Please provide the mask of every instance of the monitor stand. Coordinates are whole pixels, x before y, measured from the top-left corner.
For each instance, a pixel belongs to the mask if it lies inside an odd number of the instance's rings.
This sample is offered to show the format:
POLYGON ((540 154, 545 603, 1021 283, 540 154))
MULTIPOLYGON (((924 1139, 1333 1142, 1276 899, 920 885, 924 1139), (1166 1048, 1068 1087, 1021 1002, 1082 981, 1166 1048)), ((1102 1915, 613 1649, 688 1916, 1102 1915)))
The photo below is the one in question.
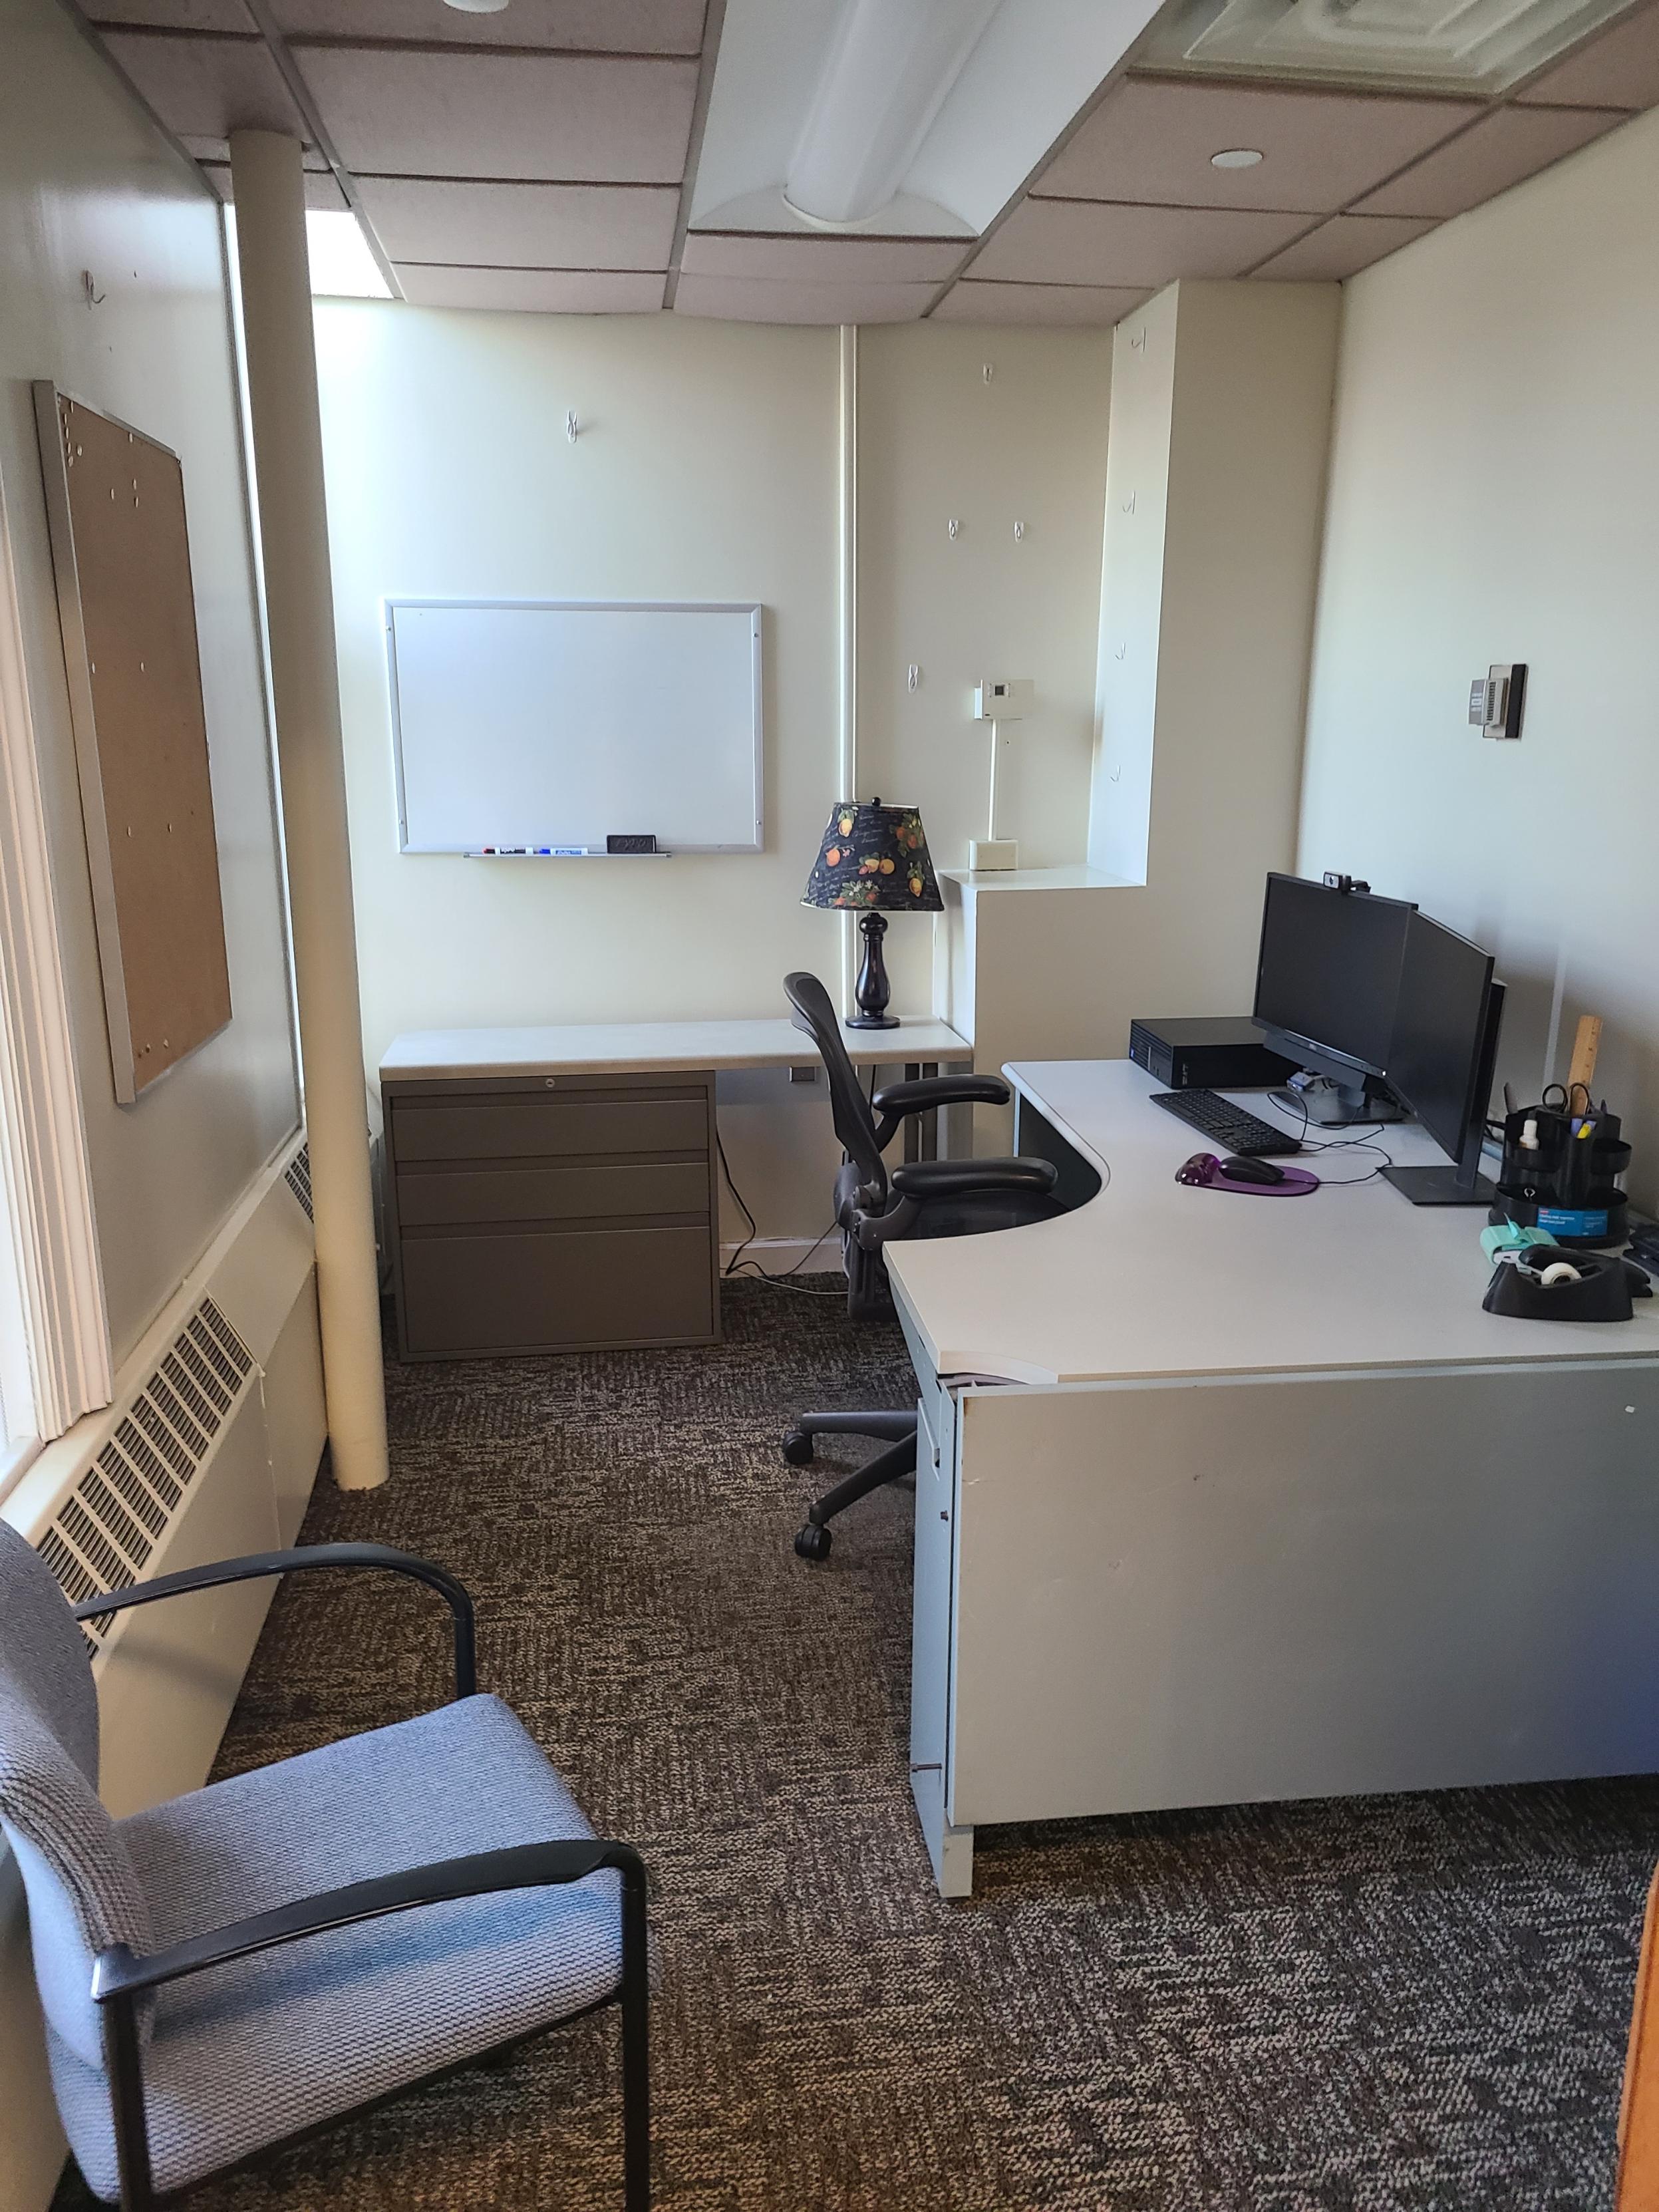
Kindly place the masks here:
POLYGON ((1405 1166, 1390 1164, 1381 1170, 1382 1177, 1395 1188, 1415 1206, 1490 1206, 1497 1196, 1496 1187, 1488 1178, 1477 1175, 1467 1181, 1460 1167, 1449 1163, 1436 1166, 1405 1166))

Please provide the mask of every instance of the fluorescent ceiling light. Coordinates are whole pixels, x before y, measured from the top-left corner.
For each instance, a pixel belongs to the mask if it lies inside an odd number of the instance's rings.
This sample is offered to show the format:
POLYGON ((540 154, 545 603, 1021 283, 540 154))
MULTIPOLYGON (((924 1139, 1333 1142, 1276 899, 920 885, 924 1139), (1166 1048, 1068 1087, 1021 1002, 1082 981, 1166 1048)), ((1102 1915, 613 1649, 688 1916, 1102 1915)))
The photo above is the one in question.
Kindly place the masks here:
POLYGON ((342 296, 388 300, 392 296, 387 282, 372 252, 356 215, 349 210, 307 210, 306 220, 311 288, 313 295, 342 296))
POLYGON ((1136 58, 1142 66, 1233 77, 1266 77, 1497 94, 1559 54, 1625 9, 1628 0, 1173 0, 1136 58))
POLYGON ((1218 151, 1210 157, 1212 166, 1224 170, 1237 170, 1249 168, 1261 164, 1265 157, 1260 149, 1232 149, 1218 151))
POLYGON ((842 21, 789 168, 784 192, 789 205, 811 222, 835 228, 859 226, 878 216, 896 195, 945 100, 1000 4, 1000 0, 846 0, 842 21))

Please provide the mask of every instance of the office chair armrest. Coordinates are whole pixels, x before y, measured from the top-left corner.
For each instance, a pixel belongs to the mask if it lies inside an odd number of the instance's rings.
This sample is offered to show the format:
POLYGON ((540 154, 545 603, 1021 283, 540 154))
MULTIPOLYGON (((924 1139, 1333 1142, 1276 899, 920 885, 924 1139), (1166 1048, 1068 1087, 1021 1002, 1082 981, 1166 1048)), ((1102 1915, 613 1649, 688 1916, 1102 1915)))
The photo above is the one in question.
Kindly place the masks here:
POLYGON ((1032 1157, 907 1163, 895 1170, 890 1179, 891 1201, 883 1214, 860 1212, 854 1216, 854 1232, 862 1250, 878 1251, 887 1242, 907 1238, 919 1219, 924 1200, 999 1192, 1027 1192, 1045 1195, 1053 1190, 1059 1172, 1053 1164, 1032 1157))
POLYGON ((872 1095, 871 1108, 880 1116, 876 1131, 877 1148, 884 1152, 907 1118, 942 1107, 960 1103, 1005 1104, 1011 1095, 1009 1086, 997 1077, 963 1073, 896 1083, 884 1086, 872 1095))
POLYGON ((1016 1157, 999 1158, 966 1158, 907 1163, 893 1170, 890 1187, 902 1197, 917 1199, 953 1197, 984 1192, 1028 1191, 1046 1194, 1054 1189, 1059 1173, 1054 1164, 1038 1158, 1016 1157))
POLYGON ((134 1997, 176 1980, 286 1943, 422 1905, 507 1891, 570 1883, 610 1868, 621 1872, 625 1890, 643 1906, 646 1879, 643 1862, 632 1845, 602 1838, 550 1841, 483 1852, 368 1880, 268 1910, 242 1921, 183 1939, 159 1953, 139 1958, 123 1944, 100 1950, 94 1961, 90 1996, 100 2005, 134 1997))
POLYGON ((871 1104, 878 1113, 893 1113, 904 1116, 952 1103, 1006 1104, 1012 1095, 1010 1086, 1000 1077, 964 1073, 895 1083, 883 1086, 872 1095, 871 1104))
POLYGON ((444 1569, 392 1547, 372 1543, 332 1543, 255 1554, 181 1571, 76 1603, 72 1609, 77 1621, 95 1620, 114 1612, 179 1594, 310 1568, 373 1568, 403 1574, 436 1590, 451 1607, 454 1626, 456 1697, 468 1697, 476 1692, 476 1638, 472 1600, 464 1586, 444 1569))

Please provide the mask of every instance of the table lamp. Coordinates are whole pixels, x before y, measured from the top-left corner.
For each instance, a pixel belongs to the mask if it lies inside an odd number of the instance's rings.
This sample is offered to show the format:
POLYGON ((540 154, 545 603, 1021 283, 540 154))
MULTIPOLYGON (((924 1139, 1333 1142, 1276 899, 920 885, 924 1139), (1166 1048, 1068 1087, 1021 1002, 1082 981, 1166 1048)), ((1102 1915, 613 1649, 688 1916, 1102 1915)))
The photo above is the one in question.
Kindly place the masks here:
POLYGON ((866 950, 855 986, 856 1012, 847 1019, 849 1028, 895 1029, 900 1022, 886 1012, 890 992, 882 947, 890 912, 940 912, 942 902, 918 810, 913 807, 885 805, 878 798, 870 802, 841 801, 833 811, 802 899, 804 905, 857 911, 866 950))

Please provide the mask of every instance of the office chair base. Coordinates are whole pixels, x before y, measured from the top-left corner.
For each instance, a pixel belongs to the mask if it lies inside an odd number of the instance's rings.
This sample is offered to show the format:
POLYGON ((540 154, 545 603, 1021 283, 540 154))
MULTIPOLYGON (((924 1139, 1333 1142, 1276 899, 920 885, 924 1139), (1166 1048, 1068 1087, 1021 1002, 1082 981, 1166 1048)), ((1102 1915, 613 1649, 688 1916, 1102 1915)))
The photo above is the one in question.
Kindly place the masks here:
MULTIPOLYGON (((810 1507, 806 1522, 794 1538, 797 1556, 817 1564, 829 1558, 832 1535, 826 1524, 837 1515, 873 1491, 915 1472, 917 1457, 916 1419, 912 1414, 903 1432, 810 1507)), ((881 1421, 881 1415, 839 1416, 844 1423, 881 1421)), ((904 1417, 888 1415, 885 1419, 891 1424, 904 1417)))

